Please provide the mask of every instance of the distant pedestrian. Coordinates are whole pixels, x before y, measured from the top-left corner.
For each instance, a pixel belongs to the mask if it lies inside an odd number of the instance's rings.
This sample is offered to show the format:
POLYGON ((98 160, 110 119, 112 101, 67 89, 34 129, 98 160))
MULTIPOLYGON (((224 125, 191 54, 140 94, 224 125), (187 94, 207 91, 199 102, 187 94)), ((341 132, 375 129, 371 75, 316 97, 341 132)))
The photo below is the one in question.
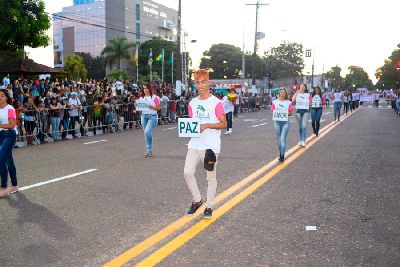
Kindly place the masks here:
POLYGON ((271 109, 273 111, 273 115, 274 127, 276 135, 279 152, 279 162, 284 162, 285 156, 286 145, 286 141, 290 125, 290 121, 288 117, 292 116, 293 108, 292 102, 288 98, 288 93, 286 88, 281 88, 279 92, 278 98, 272 102, 271 109))
POLYGON ((199 119, 201 124, 200 129, 201 134, 199 138, 191 138, 188 145, 188 151, 185 162, 184 173, 184 177, 187 185, 192 195, 193 200, 190 208, 187 213, 188 217, 192 215, 202 206, 203 202, 195 177, 196 167, 199 162, 204 162, 204 167, 207 171, 207 180, 208 182, 206 207, 204 213, 204 218, 211 218, 213 205, 215 199, 217 183, 216 172, 217 159, 221 149, 221 129, 226 128, 227 124, 223 105, 219 99, 211 94, 209 87, 209 73, 204 68, 194 72, 195 82, 199 95, 191 100, 188 105, 189 117, 199 119))
POLYGON ((223 96, 224 109, 226 114, 227 125, 227 129, 226 130, 225 135, 228 135, 232 133, 233 123, 233 114, 237 97, 236 93, 235 92, 233 88, 232 91, 225 96, 223 96))
POLYGON ((324 106, 326 101, 325 98, 322 94, 321 90, 319 86, 318 86, 313 90, 312 97, 312 104, 311 113, 312 123, 313 133, 317 136, 319 135, 320 123, 320 121, 323 109, 323 104, 324 106))
POLYGON ((16 169, 12 155, 12 150, 16 142, 16 112, 12 105, 11 107, 12 100, 7 91, 8 90, 0 90, 0 174, 1 180, 0 197, 5 197, 10 193, 18 190, 18 184, 16 172, 16 169), (10 173, 11 183, 11 187, 7 188, 8 178, 8 173, 10 173))
POLYGON ((350 100, 351 102, 351 97, 348 92, 344 92, 343 97, 343 106, 344 104, 343 108, 344 108, 343 113, 345 116, 348 112, 349 110, 350 100))
POLYGON ((305 147, 306 141, 306 130, 308 121, 310 105, 311 105, 311 97, 305 84, 301 83, 299 88, 297 92, 293 95, 292 101, 295 102, 296 112, 296 118, 298 123, 299 129, 299 141, 298 145, 302 147, 305 147))
POLYGON ((337 120, 340 121, 340 114, 341 108, 343 101, 344 96, 339 87, 337 87, 334 94, 334 114, 335 122, 337 118, 337 120))
POLYGON ((143 96, 139 99, 146 100, 148 104, 148 110, 142 112, 141 118, 141 122, 144 132, 146 147, 146 152, 145 157, 153 157, 153 129, 157 126, 158 122, 158 115, 157 113, 160 109, 160 101, 159 97, 154 94, 152 88, 144 85, 143 88, 143 96))

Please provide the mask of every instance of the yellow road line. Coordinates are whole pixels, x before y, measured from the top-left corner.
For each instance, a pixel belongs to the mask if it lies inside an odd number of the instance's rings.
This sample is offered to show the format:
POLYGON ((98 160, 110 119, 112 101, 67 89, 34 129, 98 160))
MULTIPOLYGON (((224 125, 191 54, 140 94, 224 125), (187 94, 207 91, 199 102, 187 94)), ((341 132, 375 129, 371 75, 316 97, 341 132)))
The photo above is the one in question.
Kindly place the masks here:
MULTIPOLYGON (((197 213, 190 217, 184 216, 180 218, 171 224, 147 238, 143 241, 118 256, 105 264, 104 266, 107 267, 121 266, 129 262, 152 246, 156 244, 164 239, 198 217, 201 213, 200 208, 197 213)), ((275 159, 270 162, 254 172, 242 180, 238 182, 218 195, 215 200, 215 205, 227 198, 235 192, 241 188, 245 186, 254 180, 260 175, 278 163, 278 159, 275 159)), ((294 152, 300 148, 296 145, 286 152, 286 155, 290 155, 294 152)), ((332 122, 321 129, 321 133, 325 131, 336 122, 332 122)), ((307 142, 314 139, 314 135, 307 138, 307 142)))
POLYGON ((307 144, 305 148, 299 150, 286 160, 284 163, 277 166, 264 176, 245 189, 213 212, 213 219, 204 219, 198 222, 187 230, 165 245, 147 257, 136 265, 136 267, 147 267, 155 265, 174 252, 198 234, 204 230, 215 221, 234 207, 266 183, 273 177, 286 167, 289 164, 298 158, 317 142, 319 140, 337 126, 349 116, 347 116, 339 122, 322 133, 318 139, 315 138, 307 144))

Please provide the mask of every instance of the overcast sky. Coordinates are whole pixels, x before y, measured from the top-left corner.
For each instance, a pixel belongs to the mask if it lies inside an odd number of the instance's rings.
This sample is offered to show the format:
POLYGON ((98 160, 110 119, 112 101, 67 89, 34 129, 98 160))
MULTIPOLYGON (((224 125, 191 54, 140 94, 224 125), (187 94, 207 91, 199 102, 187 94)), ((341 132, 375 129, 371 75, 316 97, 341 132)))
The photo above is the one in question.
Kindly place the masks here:
MULTIPOLYGON (((260 2, 269 4, 260 8, 259 15, 259 30, 265 33, 266 37, 260 41, 258 53, 262 55, 264 51, 273 46, 278 46, 282 39, 303 44, 305 48, 313 48, 315 59, 315 73, 318 74, 328 70, 333 66, 337 65, 342 68, 342 76, 346 75, 348 66, 355 65, 364 68, 375 83, 374 73, 376 69, 381 66, 400 41, 400 23, 399 19, 400 1, 396 0, 384 0, 378 1, 362 0, 266 0, 260 2)), ((182 0, 182 29, 188 33, 187 42, 187 49, 192 55, 195 65, 198 65, 203 52, 209 49, 212 44, 221 43, 232 44, 242 48, 244 31, 245 51, 252 51, 254 45, 255 17, 255 7, 245 5, 251 3, 255 4, 256 0, 182 0), (190 40, 198 41, 190 44, 190 40)), ((31 58, 40 63, 53 66, 53 55, 52 46, 45 48, 29 50, 31 58)), ((45 0, 47 12, 52 13, 61 11, 62 7, 73 5, 71 0, 45 0)), ((177 9, 179 0, 157 0, 162 4, 177 9)), ((305 73, 310 71, 312 62, 307 57, 305 73)))

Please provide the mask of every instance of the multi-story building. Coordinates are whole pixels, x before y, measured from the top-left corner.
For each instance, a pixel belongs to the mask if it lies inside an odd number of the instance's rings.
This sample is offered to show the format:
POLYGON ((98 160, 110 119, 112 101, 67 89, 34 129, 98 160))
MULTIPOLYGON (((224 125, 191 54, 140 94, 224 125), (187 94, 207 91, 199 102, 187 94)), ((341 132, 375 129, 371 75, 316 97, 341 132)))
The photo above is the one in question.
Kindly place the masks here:
POLYGON ((160 38, 172 41, 176 41, 177 10, 167 7, 150 0, 74 0, 73 6, 63 8, 62 12, 53 14, 54 54, 54 63, 55 67, 63 67, 64 63, 64 58, 69 55, 79 52, 89 53, 94 57, 98 56, 109 41, 117 37, 122 36, 126 37, 129 41, 134 42, 139 44, 145 41, 155 38, 160 38))

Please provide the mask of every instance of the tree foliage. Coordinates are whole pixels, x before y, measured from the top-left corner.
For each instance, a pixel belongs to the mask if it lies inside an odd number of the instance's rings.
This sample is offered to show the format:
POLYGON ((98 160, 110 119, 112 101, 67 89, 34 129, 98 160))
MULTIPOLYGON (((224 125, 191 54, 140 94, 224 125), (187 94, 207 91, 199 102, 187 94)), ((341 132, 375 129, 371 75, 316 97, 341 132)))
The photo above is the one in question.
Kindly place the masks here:
POLYGON ((50 28, 50 17, 45 11, 45 6, 43 0, 24 0, 12 1, 0 0, 0 51, 12 51, 16 49, 23 49, 25 45, 33 48, 49 46, 50 38, 45 32, 50 28))
POLYGON ((269 51, 265 52, 264 59, 267 68, 266 72, 271 79, 278 79, 291 77, 300 76, 304 67, 303 50, 303 45, 293 42, 283 42, 277 47, 272 47, 269 51))
POLYGON ((331 88, 342 87, 344 86, 344 79, 341 75, 341 68, 337 66, 333 67, 324 75, 326 79, 330 81, 331 88))
POLYGON ((113 80, 118 80, 116 79, 125 80, 131 80, 132 78, 129 74, 122 70, 116 69, 118 70, 113 70, 112 72, 108 73, 107 77, 112 79, 113 80))
POLYGON ((400 89, 400 44, 398 44, 396 48, 389 57, 385 60, 384 65, 377 69, 375 75, 378 80, 376 87, 380 89, 400 89))
MULTIPOLYGON (((164 81, 170 83, 172 78, 172 66, 169 62, 172 52, 174 53, 174 60, 173 58, 174 66, 174 74, 177 71, 176 66, 176 44, 177 43, 161 39, 152 39, 154 40, 149 40, 141 44, 139 52, 139 67, 140 77, 146 77, 145 81, 149 81, 150 66, 148 64, 150 49, 152 49, 152 60, 153 58, 152 68, 153 76, 152 74, 153 82, 158 76, 154 75, 155 73, 162 74, 162 62, 155 61, 157 57, 161 52, 164 48, 164 81)), ((141 82, 144 79, 140 78, 141 82)))
POLYGON ((367 73, 363 68, 356 66, 352 66, 348 67, 349 72, 346 76, 344 80, 344 86, 349 89, 352 88, 367 88, 370 90, 374 89, 373 88, 373 84, 367 73))
POLYGON ((71 55, 66 57, 64 66, 64 70, 69 73, 68 74, 68 78, 76 81, 81 80, 86 80, 87 74, 87 70, 82 57, 78 55, 71 55))
POLYGON ((110 41, 109 44, 105 47, 101 53, 102 56, 105 56, 105 60, 111 67, 115 64, 117 64, 120 70, 121 68, 122 70, 122 64, 123 60, 128 60, 130 59, 132 54, 131 52, 132 48, 136 47, 136 44, 127 40, 126 37, 118 37, 110 41))
POLYGON ((87 69, 87 76, 88 78, 97 79, 102 79, 106 76, 105 67, 105 61, 104 57, 98 56, 99 57, 94 57, 89 53, 88 53, 79 52, 75 54, 78 55, 82 57, 83 58, 83 62, 87 69))

